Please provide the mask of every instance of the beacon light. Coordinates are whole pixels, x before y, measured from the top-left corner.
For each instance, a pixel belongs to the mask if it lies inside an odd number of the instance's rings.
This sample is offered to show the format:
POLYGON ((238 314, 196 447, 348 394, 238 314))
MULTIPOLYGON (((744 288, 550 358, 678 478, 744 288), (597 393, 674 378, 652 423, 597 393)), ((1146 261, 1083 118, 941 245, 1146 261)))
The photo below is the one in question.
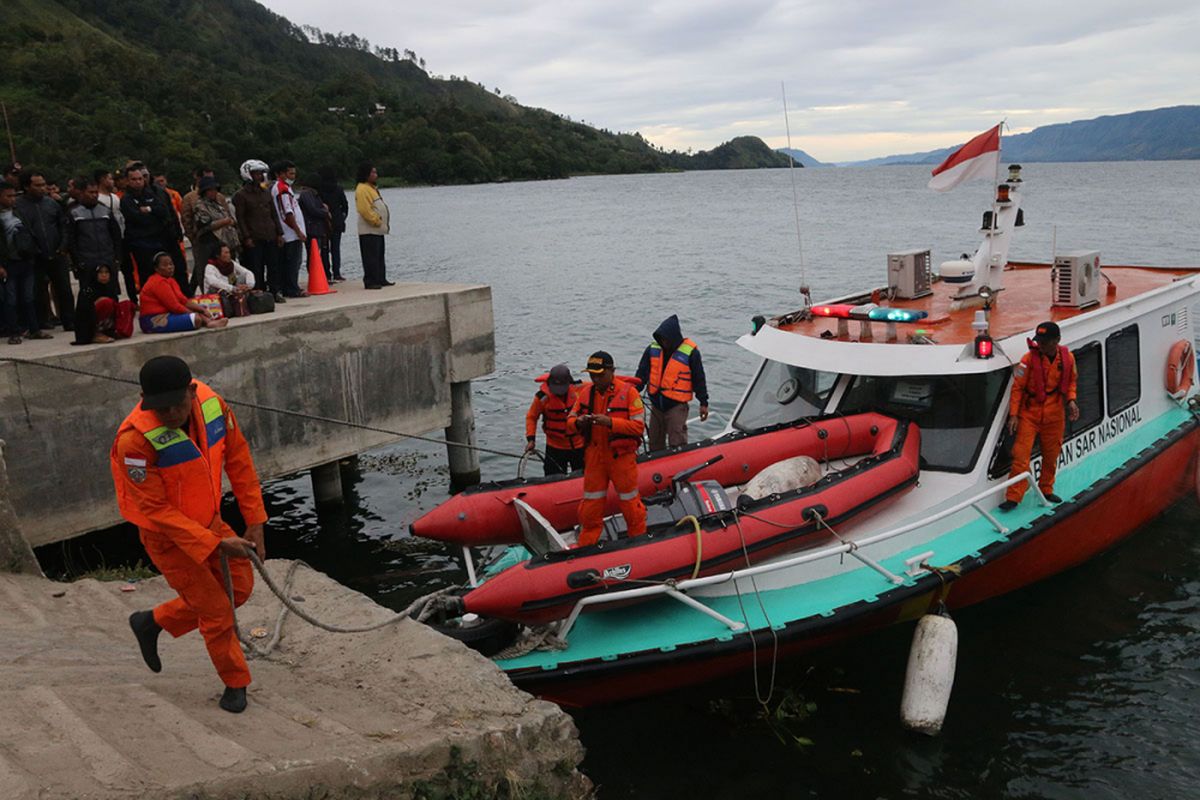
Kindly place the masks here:
POLYGON ((836 304, 832 305, 816 305, 812 307, 811 312, 814 316, 847 319, 851 318, 851 312, 853 306, 846 304, 836 304))
POLYGON ((974 339, 974 353, 976 358, 981 359, 988 359, 993 357, 994 353, 994 344, 992 338, 984 333, 982 333, 974 339))
POLYGON ((906 323, 919 321, 927 317, 928 313, 924 311, 893 308, 875 308, 870 311, 868 315, 870 321, 901 322, 906 323))

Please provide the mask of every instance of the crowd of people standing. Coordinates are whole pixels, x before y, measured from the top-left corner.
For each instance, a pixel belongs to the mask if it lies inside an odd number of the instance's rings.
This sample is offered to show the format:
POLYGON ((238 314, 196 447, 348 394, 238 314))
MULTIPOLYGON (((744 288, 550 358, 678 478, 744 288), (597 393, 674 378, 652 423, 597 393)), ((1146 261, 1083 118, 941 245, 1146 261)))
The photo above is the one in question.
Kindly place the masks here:
MULTIPOLYGON (((212 168, 196 167, 188 193, 182 194, 171 187, 166 174, 152 172, 142 161, 129 161, 121 170, 100 170, 68 180, 63 190, 40 170, 11 163, 0 187, 0 325, 9 344, 52 337, 55 328, 74 333, 76 344, 102 343, 131 335, 134 314, 146 334, 217 327, 225 322, 195 297, 215 292, 266 292, 276 304, 308 295, 299 278, 307 256, 310 271, 318 252, 327 283, 343 282, 341 244, 351 207, 334 171, 327 168, 299 182, 295 163, 284 159, 272 165, 251 158, 240 166, 241 186, 228 198, 212 168)), ((384 238, 389 232, 389 210, 377 187, 378 173, 372 164, 360 166, 355 198, 365 289, 394 285, 385 277, 384 238)))

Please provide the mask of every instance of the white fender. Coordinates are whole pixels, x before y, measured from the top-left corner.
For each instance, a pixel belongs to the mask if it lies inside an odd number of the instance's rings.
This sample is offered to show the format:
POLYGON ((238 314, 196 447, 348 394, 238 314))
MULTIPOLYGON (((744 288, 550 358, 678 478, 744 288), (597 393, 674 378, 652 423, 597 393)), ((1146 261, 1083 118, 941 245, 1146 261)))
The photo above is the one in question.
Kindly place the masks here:
POLYGON ((907 667, 901 704, 901 721, 907 729, 933 736, 939 733, 944 721, 954 681, 958 639, 956 625, 949 616, 927 614, 919 620, 914 633, 907 667))

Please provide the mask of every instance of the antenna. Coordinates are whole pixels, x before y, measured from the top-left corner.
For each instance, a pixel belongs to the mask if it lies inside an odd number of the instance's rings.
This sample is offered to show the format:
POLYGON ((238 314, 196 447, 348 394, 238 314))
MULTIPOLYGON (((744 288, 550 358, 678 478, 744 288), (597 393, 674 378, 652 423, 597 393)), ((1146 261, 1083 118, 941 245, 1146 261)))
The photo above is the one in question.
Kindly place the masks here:
POLYGON ((8 117, 6 105, 2 102, 0 102, 0 109, 3 113, 3 117, 9 145, 12 164, 17 162, 16 152, 8 117))
POLYGON ((792 146, 785 84, 781 80, 781 85, 789 161, 789 173, 793 198, 793 205, 797 237, 799 264, 801 275, 800 293, 806 298, 806 303, 811 305, 811 296, 806 277, 806 270, 803 252, 802 235, 798 203, 798 195, 794 171, 796 158, 791 154, 792 146))

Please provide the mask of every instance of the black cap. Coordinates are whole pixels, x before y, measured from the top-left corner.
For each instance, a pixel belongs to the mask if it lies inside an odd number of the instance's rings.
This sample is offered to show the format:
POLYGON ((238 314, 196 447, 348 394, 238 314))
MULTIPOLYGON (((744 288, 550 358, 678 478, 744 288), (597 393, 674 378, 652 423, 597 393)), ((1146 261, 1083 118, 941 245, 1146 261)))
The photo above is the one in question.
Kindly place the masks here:
POLYGON ((573 381, 569 367, 565 364, 558 364, 550 370, 547 381, 547 385, 552 393, 559 396, 565 396, 568 392, 568 390, 573 381))
POLYGON ((1036 329, 1034 339, 1038 341, 1049 340, 1057 340, 1061 338, 1061 332, 1059 326, 1051 320, 1038 325, 1036 329))
POLYGON ((589 357, 585 371, 594 374, 600 373, 607 369, 611 369, 615 367, 613 357, 608 353, 604 351, 597 351, 589 357))
POLYGON ((143 395, 141 406, 143 410, 155 410, 167 408, 183 402, 193 379, 188 364, 180 358, 173 356, 157 356, 147 361, 140 370, 139 379, 143 395))
POLYGON ((198 184, 198 193, 202 194, 210 189, 220 189, 220 182, 214 177, 210 176, 206 176, 201 178, 198 184))

